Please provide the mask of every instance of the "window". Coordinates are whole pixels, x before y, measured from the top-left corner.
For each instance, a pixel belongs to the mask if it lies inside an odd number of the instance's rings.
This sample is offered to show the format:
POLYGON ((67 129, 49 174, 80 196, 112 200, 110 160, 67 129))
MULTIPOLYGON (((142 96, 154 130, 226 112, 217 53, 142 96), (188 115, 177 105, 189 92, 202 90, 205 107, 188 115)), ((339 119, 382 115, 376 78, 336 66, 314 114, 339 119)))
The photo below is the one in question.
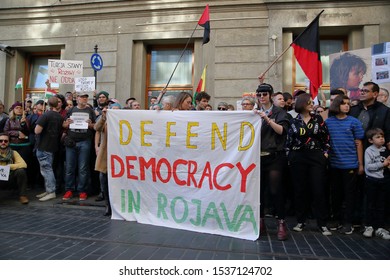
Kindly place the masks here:
MULTIPOLYGON (((26 83, 26 98, 31 98, 34 104, 38 99, 43 99, 46 87, 45 83, 48 78, 48 59, 60 59, 60 53, 36 53, 30 55, 26 61, 27 65, 26 70, 27 68, 26 83)), ((51 84, 51 89, 58 89, 59 85, 57 84, 51 84)))
MULTIPOLYGON (((335 53, 347 50, 347 38, 325 38, 320 40, 321 59, 322 65, 323 79, 323 83, 322 88, 326 93, 329 92, 330 83, 329 74, 330 65, 329 64, 329 55, 335 53)), ((294 56, 293 57, 293 75, 294 79, 293 82, 294 90, 299 88, 303 88, 307 86, 306 80, 307 78, 294 56)))
POLYGON ((166 95, 176 95, 182 91, 186 91, 192 93, 193 89, 192 85, 193 67, 193 46, 190 46, 183 52, 185 45, 178 45, 174 46, 150 46, 147 53, 147 84, 146 88, 147 94, 145 100, 149 108, 151 96, 157 97, 162 89, 166 86, 176 66, 177 67, 168 85, 166 95), (180 59, 180 63, 178 65, 177 64, 180 59))

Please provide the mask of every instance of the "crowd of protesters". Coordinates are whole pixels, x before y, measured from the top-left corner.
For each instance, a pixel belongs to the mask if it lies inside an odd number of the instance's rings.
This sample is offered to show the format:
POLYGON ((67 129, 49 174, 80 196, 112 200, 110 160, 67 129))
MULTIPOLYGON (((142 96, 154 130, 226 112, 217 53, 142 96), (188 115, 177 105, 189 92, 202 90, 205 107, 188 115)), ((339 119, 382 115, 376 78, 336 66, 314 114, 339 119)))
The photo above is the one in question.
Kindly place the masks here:
MULTIPOLYGON (((377 236, 390 241, 390 233, 385 229, 389 222, 390 182, 390 109, 378 101, 387 100, 385 92, 372 82, 366 82, 360 92, 358 105, 351 106, 351 100, 345 92, 339 89, 332 90, 329 108, 326 103, 315 105, 311 95, 303 90, 296 90, 294 94, 275 92, 271 84, 261 83, 256 90, 256 96, 243 98, 241 102, 242 110, 254 111, 262 120, 261 139, 260 235, 267 231, 264 221, 265 215, 276 216, 277 239, 282 240, 288 239, 286 220, 287 212, 296 216, 297 224, 291 229, 299 233, 305 229, 307 219, 314 218, 321 233, 329 237, 335 229, 344 234, 351 234, 357 226, 365 225, 361 230, 365 237, 377 236)), ((140 103, 134 98, 128 98, 123 107, 118 100, 111 98, 106 90, 94 94, 93 104, 88 103, 88 93, 74 93, 58 94, 50 98, 47 103, 42 100, 36 102, 14 103, 9 110, 9 115, 4 112, 4 105, 0 103, 0 165, 10 165, 10 182, 14 182, 19 188, 19 197, 22 204, 28 204, 27 190, 44 184, 46 190, 36 196, 41 202, 53 199, 60 194, 65 202, 77 196, 80 201, 86 200, 88 195, 97 194, 97 201, 105 200, 106 206, 105 216, 111 216, 111 209, 109 199, 107 169, 107 136, 106 115, 107 109, 141 109, 140 103)), ((149 110, 214 110, 209 103, 210 95, 205 92, 197 93, 194 98, 189 92, 182 92, 177 95, 166 95, 163 90, 159 96, 150 99, 149 110)), ((235 110, 234 105, 219 101, 216 110, 221 111, 235 110)))

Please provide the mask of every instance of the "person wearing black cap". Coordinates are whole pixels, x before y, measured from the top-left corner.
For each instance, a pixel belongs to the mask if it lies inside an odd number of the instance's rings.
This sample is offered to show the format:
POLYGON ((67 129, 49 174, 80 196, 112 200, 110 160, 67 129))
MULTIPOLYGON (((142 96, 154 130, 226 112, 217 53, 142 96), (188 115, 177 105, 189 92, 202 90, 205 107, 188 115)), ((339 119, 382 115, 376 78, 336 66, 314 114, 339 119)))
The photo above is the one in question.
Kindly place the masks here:
POLYGON ((289 123, 287 116, 287 112, 281 108, 273 105, 271 96, 273 93, 272 85, 263 83, 258 86, 256 91, 256 95, 259 109, 258 114, 262 118, 261 135, 261 174, 260 197, 261 204, 260 207, 260 215, 261 221, 260 228, 265 230, 264 215, 265 189, 268 187, 274 203, 276 212, 278 216, 277 238, 282 241, 287 239, 287 227, 285 222, 284 193, 282 181, 284 168, 286 161, 286 154, 284 149, 289 123))

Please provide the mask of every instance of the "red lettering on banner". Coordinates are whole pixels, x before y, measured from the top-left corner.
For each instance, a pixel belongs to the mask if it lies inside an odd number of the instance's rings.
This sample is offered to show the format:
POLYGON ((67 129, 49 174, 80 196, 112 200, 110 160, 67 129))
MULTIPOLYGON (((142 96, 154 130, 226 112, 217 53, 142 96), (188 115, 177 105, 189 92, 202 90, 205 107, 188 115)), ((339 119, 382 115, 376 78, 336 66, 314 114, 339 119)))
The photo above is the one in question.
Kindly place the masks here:
POLYGON ((208 177, 209 181, 209 185, 210 189, 213 189, 212 185, 212 181, 211 177, 212 173, 211 171, 210 162, 206 162, 206 164, 202 174, 201 178, 197 187, 200 188, 202 187, 202 184, 205 177, 208 177))
POLYGON ((240 162, 236 165, 238 169, 242 176, 241 177, 241 186, 240 191, 244 193, 246 192, 246 189, 247 177, 251 171, 255 168, 256 165, 253 163, 246 169, 245 170, 240 162))
POLYGON ((157 176, 160 180, 161 182, 166 183, 170 181, 171 175, 172 174, 171 165, 170 165, 168 160, 164 158, 163 158, 159 160, 157 164, 157 171, 156 169, 157 176), (167 172, 167 178, 162 178, 161 171, 161 167, 164 163, 165 164, 167 168, 166 174, 167 172))
POLYGON ((227 168, 233 169, 234 167, 234 165, 230 163, 224 163, 217 166, 214 171, 213 182, 216 189, 221 190, 227 190, 231 188, 232 187, 231 184, 228 184, 224 186, 219 185, 217 181, 218 173, 220 169, 224 167, 229 167, 227 168))
POLYGON ((131 174, 131 170, 134 169, 134 165, 130 164, 130 161, 134 161, 138 159, 137 158, 136 156, 126 156, 127 172, 127 178, 131 179, 138 180, 138 177, 134 175, 131 174))
MULTIPOLYGON (((178 165, 187 165, 188 163, 188 161, 181 159, 177 159, 173 164, 173 176, 175 183, 179 185, 179 186, 183 186, 186 185, 186 181, 184 180, 180 180, 178 176, 177 175, 177 169, 178 165)), ((184 173, 183 171, 182 173, 184 173)))
POLYGON ((194 174, 198 173, 197 172, 197 166, 198 168, 197 162, 193 161, 189 161, 188 168, 187 182, 187 186, 191 186, 191 181, 195 187, 198 188, 196 178, 195 180, 194 174))
POLYGON ((152 158, 148 161, 146 161, 143 157, 139 157, 140 171, 140 180, 144 181, 145 179, 145 168, 148 169, 151 167, 152 168, 151 172, 152 174, 152 178, 153 182, 155 182, 157 181, 156 176, 156 159, 154 158, 152 158))
POLYGON ((122 177, 124 173, 125 170, 123 161, 120 157, 116 155, 112 155, 111 158, 111 174, 113 178, 122 177), (119 173, 115 173, 115 159, 120 165, 120 169, 119 173))
POLYGON ((167 183, 172 180, 177 186, 192 186, 196 188, 202 188, 204 182, 208 182, 208 188, 211 190, 215 189, 221 191, 225 191, 238 187, 231 184, 222 185, 218 182, 219 178, 224 178, 225 173, 221 169, 228 168, 229 170, 225 172, 234 172, 234 176, 240 176, 239 191, 246 194, 247 188, 247 182, 249 174, 256 168, 255 162, 245 168, 241 162, 234 163, 221 163, 213 168, 210 162, 206 162, 199 180, 195 177, 198 173, 198 163, 195 161, 182 159, 178 159, 172 162, 165 158, 158 159, 154 158, 147 160, 143 157, 129 156, 125 156, 125 161, 117 155, 111 155, 111 174, 112 178, 116 178, 123 177, 126 171, 127 178, 131 180, 144 181, 150 178, 155 182, 158 180, 163 183, 167 183), (140 174, 134 174, 137 170, 140 174), (180 168, 181 164, 185 168, 180 168), (147 174, 146 170, 150 171, 147 174))

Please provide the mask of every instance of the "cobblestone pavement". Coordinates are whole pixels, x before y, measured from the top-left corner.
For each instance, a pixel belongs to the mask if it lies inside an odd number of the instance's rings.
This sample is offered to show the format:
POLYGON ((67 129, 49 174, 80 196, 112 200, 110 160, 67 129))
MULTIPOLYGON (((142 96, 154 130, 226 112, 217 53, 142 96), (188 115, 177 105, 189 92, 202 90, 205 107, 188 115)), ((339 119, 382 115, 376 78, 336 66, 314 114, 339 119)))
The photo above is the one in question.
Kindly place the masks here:
POLYGON ((294 232, 290 229, 295 225, 295 219, 291 218, 287 219, 289 230, 289 239, 283 242, 276 240, 276 220, 272 218, 266 218, 268 233, 255 242, 216 235, 206 234, 123 221, 113 220, 103 216, 104 209, 103 203, 94 201, 94 197, 89 198, 81 206, 77 199, 69 203, 62 203, 61 198, 45 202, 40 202, 30 194, 31 202, 27 205, 21 205, 18 201, 1 191, 0 198, 0 259, 5 260, 124 260, 132 259, 141 260, 220 260, 231 259, 238 260, 245 259, 258 260, 317 259, 326 260, 331 259, 354 260, 390 260, 390 242, 377 238, 366 239, 358 232, 348 235, 342 235, 336 232, 331 236, 324 236, 316 229, 314 220, 310 222, 303 232, 299 233, 294 232))

